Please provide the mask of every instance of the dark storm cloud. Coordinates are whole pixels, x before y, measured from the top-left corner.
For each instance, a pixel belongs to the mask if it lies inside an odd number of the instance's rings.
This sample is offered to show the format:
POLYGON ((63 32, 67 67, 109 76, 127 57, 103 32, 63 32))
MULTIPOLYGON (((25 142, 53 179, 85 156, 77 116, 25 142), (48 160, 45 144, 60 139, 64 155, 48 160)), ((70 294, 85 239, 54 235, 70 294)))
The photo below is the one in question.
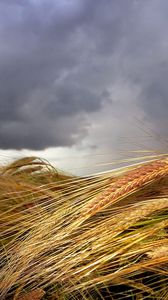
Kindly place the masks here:
POLYGON ((156 1, 115 0, 111 1, 105 0, 92 1, 88 0, 57 1, 51 0, 45 1, 29 0, 0 0, 0 148, 6 149, 8 148, 19 149, 23 148, 40 149, 51 146, 72 146, 87 136, 88 129, 92 121, 92 114, 101 110, 101 108, 111 101, 109 90, 115 81, 126 80, 134 83, 142 89, 138 104, 152 121, 158 117, 163 120, 162 125, 157 125, 165 128, 167 124, 166 112, 167 106, 167 87, 168 59, 166 50, 168 46, 166 29, 168 24, 166 10, 168 6, 166 2, 156 1))
POLYGON ((146 115, 146 118, 151 122, 153 129, 164 136, 167 136, 168 120, 167 116, 168 108, 168 86, 167 82, 168 74, 168 38, 166 29, 168 25, 168 1, 163 1, 152 0, 150 1, 141 1, 137 1, 137 8, 139 8, 139 12, 132 17, 132 26, 131 33, 127 38, 124 51, 123 52, 121 64, 124 64, 127 59, 126 67, 123 71, 125 77, 129 78, 129 81, 134 83, 141 88, 141 92, 138 101, 139 107, 143 109, 146 115))

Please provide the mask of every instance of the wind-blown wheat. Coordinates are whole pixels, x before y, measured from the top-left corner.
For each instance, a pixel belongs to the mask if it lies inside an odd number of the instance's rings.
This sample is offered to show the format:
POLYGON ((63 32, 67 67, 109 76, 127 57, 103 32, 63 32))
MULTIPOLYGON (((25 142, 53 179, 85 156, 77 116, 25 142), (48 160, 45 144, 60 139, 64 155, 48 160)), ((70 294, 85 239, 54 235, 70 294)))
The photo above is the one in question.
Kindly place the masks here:
MULTIPOLYGON (((167 247, 167 232, 168 222, 166 212, 168 208, 168 192, 167 187, 168 163, 167 159, 160 159, 131 168, 124 168, 120 174, 114 172, 112 179, 110 173, 107 180, 100 176, 90 179, 82 179, 70 178, 61 185, 54 181, 55 176, 52 169, 52 178, 49 184, 44 174, 36 172, 38 165, 35 164, 35 171, 32 176, 32 166, 25 174, 17 169, 17 165, 22 168, 22 163, 14 164, 11 171, 10 167, 5 168, 9 174, 3 178, 11 180, 11 187, 15 192, 0 195, 2 201, 0 205, 2 218, 1 234, 4 240, 10 237, 11 239, 5 243, 1 250, 0 255, 2 263, 0 287, 0 294, 2 299, 19 286, 25 288, 37 290, 38 286, 43 289, 58 286, 60 298, 64 299, 64 295, 70 298, 72 292, 72 299, 95 299, 91 297, 87 298, 85 291, 93 289, 101 294, 101 288, 113 285, 127 285, 133 289, 153 295, 153 283, 146 284, 137 279, 137 275, 143 276, 144 270, 146 270, 163 277, 162 281, 156 282, 156 284, 161 284, 164 290, 167 283, 167 271, 165 266, 168 262, 168 258, 165 254, 167 247), (154 189, 158 185, 159 194, 152 194, 150 189, 154 189), (123 202, 130 197, 134 200, 128 203, 123 202), (22 190, 19 194, 18 181, 22 190), (12 207, 13 199, 16 204, 12 207), (40 185, 36 179, 40 178, 40 185), (76 290, 79 295, 73 294, 76 290), (32 197, 37 201, 32 202, 32 197)), ((53 299, 58 299, 58 297, 53 294, 53 299)), ((33 163, 31 158, 28 162, 33 163)))

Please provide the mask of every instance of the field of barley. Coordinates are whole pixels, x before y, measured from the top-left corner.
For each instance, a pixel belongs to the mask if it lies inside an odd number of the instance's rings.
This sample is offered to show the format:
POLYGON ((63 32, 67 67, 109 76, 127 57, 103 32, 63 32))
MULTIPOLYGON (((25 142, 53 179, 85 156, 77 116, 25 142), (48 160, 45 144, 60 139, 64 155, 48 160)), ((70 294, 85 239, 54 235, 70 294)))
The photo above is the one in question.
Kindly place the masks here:
POLYGON ((136 161, 130 161, 128 165, 101 174, 80 177, 67 174, 56 169, 47 162, 36 157, 27 157, 0 167, 0 236, 1 240, 0 249, 0 299, 28 300, 53 299, 65 300, 124 299, 140 300, 145 299, 168 299, 168 158, 166 154, 146 157, 136 161))

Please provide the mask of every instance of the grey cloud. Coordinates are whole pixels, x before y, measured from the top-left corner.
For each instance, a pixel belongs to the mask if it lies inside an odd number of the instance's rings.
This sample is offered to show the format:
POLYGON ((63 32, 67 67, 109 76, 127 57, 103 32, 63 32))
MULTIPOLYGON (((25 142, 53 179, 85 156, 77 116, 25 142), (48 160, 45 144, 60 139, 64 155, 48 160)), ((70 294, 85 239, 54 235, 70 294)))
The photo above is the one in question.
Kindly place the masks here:
POLYGON ((130 82, 133 82, 140 87, 141 91, 138 101, 139 107, 144 110, 146 117, 151 123, 156 132, 165 136, 167 135, 168 121, 167 115, 168 107, 168 87, 167 83, 168 73, 168 57, 167 53, 168 45, 168 38, 166 29, 168 24, 167 20, 168 3, 165 1, 150 1, 146 1, 146 5, 138 6, 141 8, 137 14, 133 17, 133 21, 136 26, 132 27, 131 34, 127 39, 127 43, 123 52, 123 58, 122 62, 127 59, 126 67, 123 73, 125 77, 129 78, 130 82))
POLYGON ((46 145, 55 146, 55 145, 64 146, 71 146, 80 139, 87 135, 87 123, 82 116, 74 116, 72 121, 72 119, 68 117, 65 117, 58 120, 56 118, 55 122, 50 122, 50 120, 41 114, 34 117, 38 117, 38 121, 31 116, 30 120, 27 122, 21 120, 13 121, 8 122, 1 124, 0 129, 1 142, 4 146, 4 148, 22 149, 23 148, 40 150, 46 148, 46 145))
MULTIPOLYGON (((166 30, 167 26, 167 2, 152 0, 145 1, 127 0, 104 0, 92 1, 88 0, 58 1, 50 0, 46 1, 0 0, 0 148, 6 149, 11 148, 19 149, 23 148, 36 149, 41 149, 51 146, 71 146, 86 138, 94 120, 92 116, 107 104, 111 103, 111 109, 114 114, 113 105, 115 96, 111 91, 116 82, 122 91, 122 82, 136 85, 141 91, 137 100, 137 106, 143 111, 153 124, 157 124, 161 131, 166 131, 167 121, 166 113, 167 109, 167 85, 168 65, 167 48, 168 42, 166 30)), ((104 122, 104 133, 106 127, 104 122)))
POLYGON ((16 1, 12 3, 10 1, 3 4, 1 13, 9 17, 1 21, 3 28, 2 33, 0 37, 2 46, 0 52, 0 98, 1 104, 0 115, 1 131, 0 129, 1 143, 1 148, 32 148, 39 149, 40 147, 70 145, 76 142, 75 136, 80 136, 87 126, 83 120, 85 113, 89 113, 100 109, 102 100, 99 94, 84 86, 72 82, 69 84, 60 78, 65 71, 70 75, 74 68, 79 68, 80 60, 87 50, 87 39, 78 44, 79 35, 77 31, 87 20, 86 16, 88 12, 87 5, 82 3, 76 8, 70 12, 65 13, 63 9, 50 0, 48 4, 43 2, 39 6, 31 4, 31 2, 25 3, 20 10, 20 2, 16 1), (68 122, 62 122, 63 129, 60 128, 61 119, 67 115, 71 116, 68 122), (83 121, 73 122, 77 113, 83 121), (41 99, 35 99, 36 92, 40 90, 41 99), (64 135, 59 136, 59 131, 64 131, 64 135), (12 4, 12 10, 9 9, 8 3, 12 4), (61 80, 61 85, 54 83, 61 80), (35 109, 37 113, 33 119, 34 113, 35 109), (29 107, 28 113, 24 110, 29 107), (50 129, 55 126, 55 130, 50 129), (86 50, 81 48, 85 46, 86 50))
POLYGON ((141 100, 141 104, 147 115, 148 119, 152 122, 153 126, 154 129, 165 138, 166 138, 167 134, 168 122, 167 114, 168 110, 168 86, 167 82, 168 74, 168 62, 166 64, 162 65, 160 62, 159 66, 155 66, 152 70, 153 72, 150 79, 147 83, 143 85, 143 91, 141 95, 142 96, 141 100))
POLYGON ((100 108, 101 107, 101 103, 102 101, 99 95, 88 90, 87 89, 74 84, 69 85, 68 83, 64 82, 65 83, 59 86, 56 86, 55 91, 55 95, 54 99, 50 102, 48 103, 47 108, 47 113, 48 113, 50 117, 55 117, 55 115, 61 116, 68 115, 74 115, 80 112, 92 112, 100 108))

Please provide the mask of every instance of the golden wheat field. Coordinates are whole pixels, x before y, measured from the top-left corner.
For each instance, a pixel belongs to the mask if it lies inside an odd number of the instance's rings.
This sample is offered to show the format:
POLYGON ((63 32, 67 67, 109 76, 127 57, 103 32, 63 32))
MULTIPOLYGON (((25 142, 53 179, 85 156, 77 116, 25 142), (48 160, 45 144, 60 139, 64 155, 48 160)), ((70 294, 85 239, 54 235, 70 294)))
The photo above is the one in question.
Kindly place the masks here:
POLYGON ((134 160, 131 164, 98 175, 79 177, 65 174, 53 167, 47 162, 35 157, 29 157, 21 159, 0 168, 0 236, 1 240, 0 253, 0 299, 28 300, 53 299, 67 300, 118 299, 168 299, 168 155, 163 155, 145 157, 140 162, 134 160))

